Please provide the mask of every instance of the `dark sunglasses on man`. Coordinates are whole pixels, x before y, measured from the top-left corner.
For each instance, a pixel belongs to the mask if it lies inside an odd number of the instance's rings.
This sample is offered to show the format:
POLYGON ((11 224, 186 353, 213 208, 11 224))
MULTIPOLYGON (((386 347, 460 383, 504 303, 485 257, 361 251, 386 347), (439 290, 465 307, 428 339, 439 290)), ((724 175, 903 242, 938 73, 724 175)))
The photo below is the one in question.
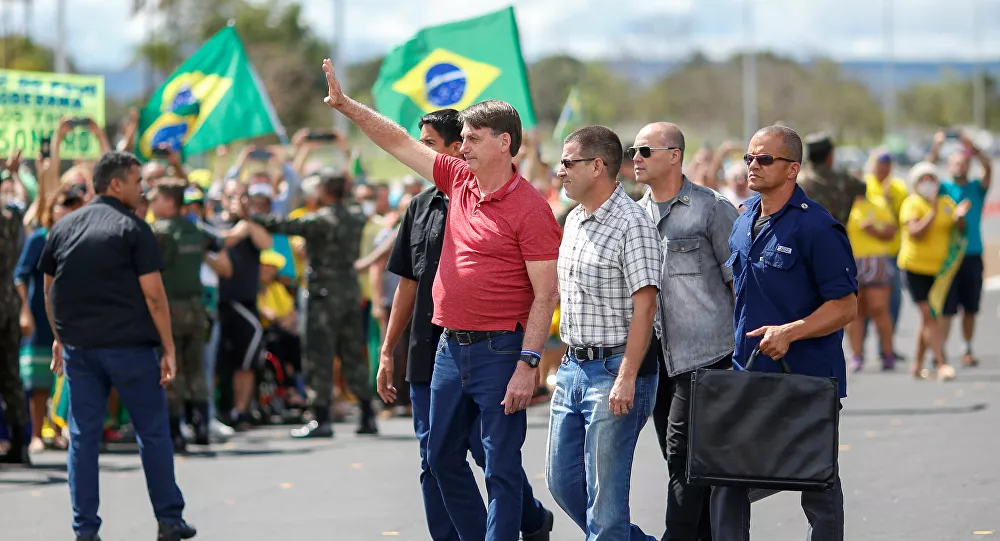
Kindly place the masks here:
POLYGON ((652 151, 673 150, 683 150, 679 147, 659 147, 639 146, 637 147, 631 147, 625 150, 626 157, 630 160, 634 160, 637 153, 644 158, 650 158, 652 151))
POLYGON ((756 160, 760 166, 765 167, 772 165, 777 160, 785 161, 791 163, 796 163, 798 161, 782 157, 778 157, 767 154, 744 154, 743 159, 746 165, 749 166, 756 160))

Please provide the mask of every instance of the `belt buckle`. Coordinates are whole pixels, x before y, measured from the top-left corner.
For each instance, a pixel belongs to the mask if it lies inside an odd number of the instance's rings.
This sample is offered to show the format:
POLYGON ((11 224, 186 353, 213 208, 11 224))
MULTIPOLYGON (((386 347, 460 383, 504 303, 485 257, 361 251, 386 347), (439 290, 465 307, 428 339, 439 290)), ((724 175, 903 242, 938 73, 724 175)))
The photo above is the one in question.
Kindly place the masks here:
POLYGON ((472 338, 470 334, 466 332, 456 332, 455 335, 456 339, 459 343, 461 345, 467 346, 472 344, 472 338))

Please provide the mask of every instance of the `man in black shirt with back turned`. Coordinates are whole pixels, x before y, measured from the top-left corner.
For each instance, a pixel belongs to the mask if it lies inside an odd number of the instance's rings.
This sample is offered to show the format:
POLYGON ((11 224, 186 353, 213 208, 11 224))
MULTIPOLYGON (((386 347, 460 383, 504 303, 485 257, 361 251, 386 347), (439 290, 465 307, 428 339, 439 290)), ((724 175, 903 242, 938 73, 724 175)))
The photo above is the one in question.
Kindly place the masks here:
POLYGON ((219 220, 210 223, 220 229, 219 235, 224 238, 232 266, 232 277, 220 279, 219 301, 220 346, 218 354, 221 397, 220 411, 226 412, 231 408, 230 418, 234 428, 240 431, 250 429, 250 418, 247 412, 254 390, 254 370, 259 367, 263 334, 257 308, 261 251, 271 248, 273 241, 266 229, 247 219, 249 203, 246 186, 236 180, 230 180, 225 185, 223 192, 224 210, 219 220))
POLYGON ((94 171, 95 200, 53 226, 37 268, 44 273, 44 287, 48 316, 55 335, 52 366, 57 374, 65 370, 70 391, 71 435, 68 462, 69 482, 74 513, 74 528, 78 541, 96 541, 101 523, 99 515, 98 458, 109 391, 113 385, 131 416, 136 430, 147 486, 159 527, 159 541, 177 541, 195 536, 195 530, 181 519, 185 501, 175 482, 173 452, 164 387, 172 381, 176 370, 168 304, 160 273, 163 266, 156 240, 149 226, 133 213, 142 193, 139 161, 129 153, 111 151, 99 158, 94 171), (159 360, 155 348, 162 344, 163 356, 159 360))

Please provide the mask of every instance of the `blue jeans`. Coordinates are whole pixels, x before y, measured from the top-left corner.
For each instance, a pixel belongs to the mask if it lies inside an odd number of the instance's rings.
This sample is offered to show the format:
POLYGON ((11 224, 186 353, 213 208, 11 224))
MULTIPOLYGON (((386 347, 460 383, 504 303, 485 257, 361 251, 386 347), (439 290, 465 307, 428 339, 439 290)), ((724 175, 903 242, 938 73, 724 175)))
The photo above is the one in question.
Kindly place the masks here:
MULTIPOLYGON (((430 400, 431 392, 429 383, 410 383, 410 393, 415 433, 419 442, 421 461, 420 482, 428 525, 432 541, 459 541, 459 536, 446 510, 437 480, 431 472, 427 462, 427 445, 430 426, 430 400)), ((521 532, 529 534, 535 533, 543 527, 546 516, 541 502, 534 498, 532 488, 522 468, 523 483, 522 492, 522 507, 520 525, 521 532)), ((474 430, 481 424, 477 421, 473 426, 473 432, 468 439, 468 448, 474 460, 479 467, 485 470, 485 454, 482 442, 481 431, 474 430)))
POLYGON ((653 411, 658 383, 657 374, 636 377, 634 407, 625 416, 617 417, 610 411, 609 398, 624 355, 614 355, 603 360, 581 361, 568 352, 558 370, 556 387, 551 400, 551 415, 546 466, 546 480, 553 498, 585 533, 587 541, 657 541, 630 522, 629 494, 634 452, 640 432, 653 411))
POLYGON ((100 501, 98 458, 110 389, 114 387, 128 410, 135 428, 148 491, 156 518, 167 523, 181 522, 184 500, 175 480, 173 446, 170 436, 165 392, 160 383, 160 369, 158 356, 152 347, 84 348, 64 346, 64 368, 70 391, 70 412, 69 425, 71 437, 68 458, 68 476, 74 515, 73 529, 79 537, 93 536, 102 525, 97 513, 100 501))
POLYGON ((463 345, 444 334, 439 342, 430 389, 430 431, 428 437, 426 460, 438 486, 449 516, 462 541, 517 541, 521 524, 524 475, 521 463, 521 449, 526 433, 526 411, 521 411, 507 416, 501 403, 505 396, 507 386, 519 362, 523 332, 512 332, 468 345, 463 345), (474 428, 481 431, 488 502, 486 509, 467 459, 470 435, 475 433, 474 428))

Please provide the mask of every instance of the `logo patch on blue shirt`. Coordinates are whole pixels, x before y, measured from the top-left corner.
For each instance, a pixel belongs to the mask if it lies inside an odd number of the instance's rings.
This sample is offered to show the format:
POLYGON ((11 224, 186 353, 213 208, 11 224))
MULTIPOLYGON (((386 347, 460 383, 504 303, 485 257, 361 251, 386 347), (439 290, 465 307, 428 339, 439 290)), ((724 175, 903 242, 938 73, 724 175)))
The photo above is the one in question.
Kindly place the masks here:
POLYGON ((790 254, 792 253, 792 249, 784 246, 778 245, 776 249, 779 252, 790 254))

